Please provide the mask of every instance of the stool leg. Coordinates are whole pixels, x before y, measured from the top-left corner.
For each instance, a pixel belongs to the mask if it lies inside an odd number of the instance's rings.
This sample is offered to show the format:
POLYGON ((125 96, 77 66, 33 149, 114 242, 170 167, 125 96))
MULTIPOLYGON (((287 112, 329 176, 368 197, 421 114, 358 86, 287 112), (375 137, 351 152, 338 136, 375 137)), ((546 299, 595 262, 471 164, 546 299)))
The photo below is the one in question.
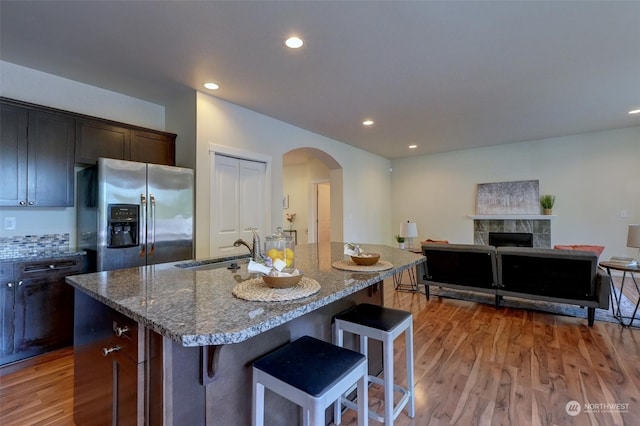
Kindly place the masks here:
POLYGON ((364 355, 364 356, 368 358, 368 337, 365 335, 360 335, 360 353, 364 355))
MULTIPOLYGON (((337 320, 334 324, 334 330, 333 334, 334 340, 334 344, 340 347, 343 347, 343 330, 339 326, 337 320)), ((334 404, 334 422, 337 426, 341 424, 342 400, 342 394, 334 404)))
POLYGON ((256 374, 254 369, 253 389, 254 395, 253 394, 252 426, 264 426, 264 385, 256 381, 255 376, 256 374))
POLYGON ((324 407, 319 406, 316 404, 312 404, 310 408, 311 425, 314 426, 325 426, 324 410, 325 412, 324 407))
POLYGON ((414 374, 413 343, 413 328, 412 322, 405 332, 406 356, 407 386, 407 388, 410 393, 408 412, 410 418, 415 418, 415 397, 414 378, 414 374))
POLYGON ((393 338, 388 334, 384 337, 383 346, 384 346, 383 353, 384 379, 384 424, 387 426, 393 425, 394 397, 394 371, 393 348, 393 338))
POLYGON ((365 374, 358 380, 357 385, 358 417, 358 426, 368 426, 368 376, 369 375, 365 374))

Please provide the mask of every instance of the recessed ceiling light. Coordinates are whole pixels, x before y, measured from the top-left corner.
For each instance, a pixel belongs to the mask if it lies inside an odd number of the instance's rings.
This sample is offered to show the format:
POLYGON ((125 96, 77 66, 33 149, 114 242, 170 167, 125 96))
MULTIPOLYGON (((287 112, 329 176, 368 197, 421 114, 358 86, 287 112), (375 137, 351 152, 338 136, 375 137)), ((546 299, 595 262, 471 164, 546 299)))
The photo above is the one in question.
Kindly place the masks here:
POLYGON ((370 119, 366 119, 368 120, 365 120, 361 123, 365 126, 370 126, 374 124, 374 121, 370 119))
POLYGON ((417 148, 417 145, 413 144, 411 145, 409 145, 409 149, 413 149, 417 148))
POLYGON ((637 110, 632 110, 627 113, 629 114, 640 114, 640 109, 635 109, 637 110))
POLYGON ((204 84, 204 87, 211 90, 215 90, 219 89, 219 85, 215 83, 211 82, 209 82, 204 84))
POLYGON ((285 45, 290 48, 295 49, 302 47, 304 43, 302 39, 298 37, 294 36, 289 38, 285 41, 285 45))

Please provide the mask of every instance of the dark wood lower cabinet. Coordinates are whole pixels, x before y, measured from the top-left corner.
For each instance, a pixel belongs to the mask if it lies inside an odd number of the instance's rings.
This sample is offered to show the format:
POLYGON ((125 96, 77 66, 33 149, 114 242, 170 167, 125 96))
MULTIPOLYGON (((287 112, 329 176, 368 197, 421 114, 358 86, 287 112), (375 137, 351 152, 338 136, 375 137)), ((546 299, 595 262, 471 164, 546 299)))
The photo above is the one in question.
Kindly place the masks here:
POLYGON ((0 290, 1 326, 0 365, 6 364, 67 346, 73 345, 73 305, 74 289, 65 282, 65 276, 83 272, 85 268, 85 260, 81 255, 66 258, 8 263, 3 263, 3 268, 14 268, 11 279, 2 280, 0 290))
POLYGON ((81 292, 76 292, 75 299, 74 356, 74 420, 77 425, 89 424, 97 426, 103 425, 134 426, 145 424, 145 381, 146 355, 145 346, 146 338, 144 329, 139 329, 137 323, 81 292))

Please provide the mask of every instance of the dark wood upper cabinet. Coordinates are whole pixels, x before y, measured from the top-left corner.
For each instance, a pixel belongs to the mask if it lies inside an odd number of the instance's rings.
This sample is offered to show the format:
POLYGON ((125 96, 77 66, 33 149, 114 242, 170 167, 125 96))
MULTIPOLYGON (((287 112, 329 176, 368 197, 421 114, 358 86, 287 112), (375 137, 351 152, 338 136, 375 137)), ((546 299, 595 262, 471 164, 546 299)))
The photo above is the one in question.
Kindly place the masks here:
POLYGON ((76 126, 76 152, 75 159, 76 163, 95 164, 99 157, 110 158, 166 165, 175 165, 175 134, 138 128, 108 121, 85 119, 78 119, 76 126))
POLYGON ((27 201, 27 153, 28 147, 27 142, 29 114, 27 109, 10 105, 0 104, 0 183, 0 206, 19 206, 21 201, 27 201))
POLYGON ((27 201, 28 205, 55 207, 66 207, 74 205, 74 173, 75 119, 61 114, 38 111, 30 111, 29 116, 28 181, 27 201))
POLYGON ((74 181, 73 177, 75 132, 75 119, 62 114, 40 111, 2 103, 1 105, 0 174, 2 181, 0 188, 0 206, 31 206, 66 207, 74 205, 74 181))
POLYGON ((134 130, 132 134, 130 150, 130 157, 131 161, 135 161, 175 166, 175 138, 170 135, 134 130))
POLYGON ((127 159, 130 147, 130 130, 126 128, 108 124, 100 121, 78 119, 76 126, 76 146, 75 161, 78 163, 91 164, 95 164, 98 158, 102 157, 120 159, 127 159))
POLYGON ((74 203, 74 164, 96 164, 98 157, 102 157, 166 165, 175 165, 175 134, 136 126, 0 97, 0 206, 51 207, 72 207, 74 203))

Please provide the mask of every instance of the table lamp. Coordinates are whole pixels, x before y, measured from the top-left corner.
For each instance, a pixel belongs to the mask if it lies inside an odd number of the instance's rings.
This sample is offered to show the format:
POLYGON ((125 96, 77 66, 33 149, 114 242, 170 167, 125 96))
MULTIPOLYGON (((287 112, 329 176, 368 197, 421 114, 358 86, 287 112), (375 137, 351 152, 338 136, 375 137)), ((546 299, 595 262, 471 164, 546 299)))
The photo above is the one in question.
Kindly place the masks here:
POLYGON ((412 249, 412 238, 418 237, 418 232, 416 223, 408 221, 406 222, 401 222, 399 236, 407 239, 407 245, 408 249, 412 249))
POLYGON ((640 260, 640 224, 630 224, 628 228, 627 247, 634 248, 638 248, 638 254, 633 262, 631 262, 629 266, 633 266, 637 265, 640 260))

